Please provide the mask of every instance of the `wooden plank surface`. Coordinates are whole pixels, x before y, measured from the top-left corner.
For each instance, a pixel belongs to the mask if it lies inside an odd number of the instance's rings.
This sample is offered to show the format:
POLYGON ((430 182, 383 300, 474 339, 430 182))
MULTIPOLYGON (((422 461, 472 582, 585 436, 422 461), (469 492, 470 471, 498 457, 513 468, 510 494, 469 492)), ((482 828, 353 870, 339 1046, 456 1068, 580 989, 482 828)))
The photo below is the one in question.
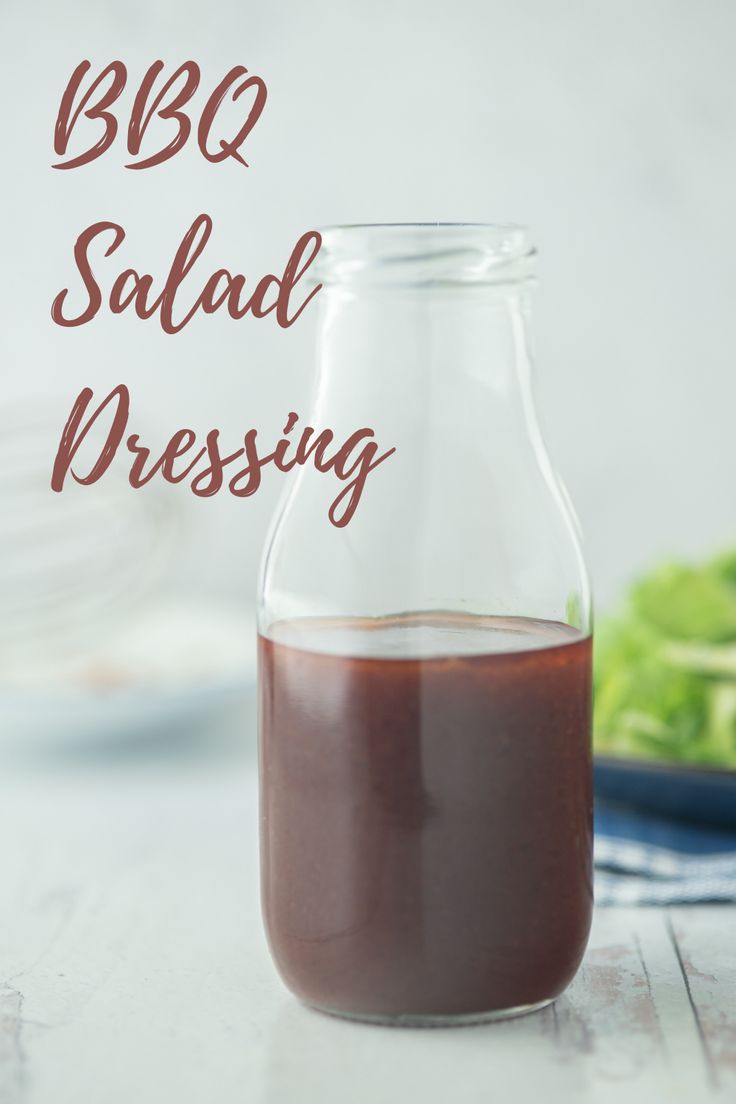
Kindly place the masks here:
POLYGON ((552 1007, 534 1016, 493 1025, 453 1030, 397 1030, 345 1023, 305 1010, 285 991, 271 967, 261 929, 257 895, 256 804, 253 762, 86 769, 12 775, 0 811, 0 1104, 236 1104, 346 1104, 391 1104, 402 1099, 466 1103, 486 1101, 689 1101, 736 1100, 736 909, 730 906, 598 910, 585 963, 569 990, 552 1007))

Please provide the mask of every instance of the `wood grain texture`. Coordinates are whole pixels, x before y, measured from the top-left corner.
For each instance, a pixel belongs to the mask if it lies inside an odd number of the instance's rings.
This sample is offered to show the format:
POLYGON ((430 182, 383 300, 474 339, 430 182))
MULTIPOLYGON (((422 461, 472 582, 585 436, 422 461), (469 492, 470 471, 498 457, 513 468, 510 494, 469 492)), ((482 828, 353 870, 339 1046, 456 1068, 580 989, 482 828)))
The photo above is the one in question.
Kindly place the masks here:
POLYGON ((714 1088, 728 1091, 736 1100, 736 917, 733 909, 714 906, 709 909, 689 907, 670 910, 666 918, 667 931, 676 954, 701 1043, 710 1083, 714 1088))
POLYGON ((0 1104, 243 1104, 393 1104, 404 1099, 471 1104, 490 1101, 692 1102, 736 1099, 736 977, 733 952, 736 909, 730 906, 599 910, 583 967, 569 989, 553 1006, 532 1017, 469 1029, 399 1030, 349 1024, 304 1009, 285 991, 271 966, 261 929, 258 899, 254 764, 250 762, 208 767, 71 771, 14 777, 0 811, 0 1104))

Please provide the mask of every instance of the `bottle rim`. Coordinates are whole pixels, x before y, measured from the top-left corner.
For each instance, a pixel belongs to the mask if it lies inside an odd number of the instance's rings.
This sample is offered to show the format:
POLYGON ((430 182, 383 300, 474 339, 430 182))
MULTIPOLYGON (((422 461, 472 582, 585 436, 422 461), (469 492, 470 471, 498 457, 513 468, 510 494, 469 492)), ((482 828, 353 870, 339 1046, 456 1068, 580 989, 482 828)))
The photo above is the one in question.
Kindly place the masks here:
POLYGON ((320 229, 322 245, 314 266, 314 278, 326 285, 351 283, 417 286, 432 285, 517 283, 529 279, 532 274, 536 252, 525 226, 513 223, 449 222, 359 223, 326 226, 320 229))

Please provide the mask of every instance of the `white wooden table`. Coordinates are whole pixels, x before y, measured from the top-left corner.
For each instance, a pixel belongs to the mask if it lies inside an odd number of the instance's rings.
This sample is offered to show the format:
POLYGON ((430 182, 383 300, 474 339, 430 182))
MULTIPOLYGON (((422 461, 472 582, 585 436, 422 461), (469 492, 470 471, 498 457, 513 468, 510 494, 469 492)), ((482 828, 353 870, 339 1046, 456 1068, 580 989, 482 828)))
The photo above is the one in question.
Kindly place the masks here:
POLYGON ((253 762, 199 764, 4 772, 0 826, 0 1103, 7 1104, 378 1104, 409 1102, 644 1101, 736 1100, 736 908, 716 906, 647 910, 599 910, 585 964, 569 991, 551 1008, 525 1019, 480 1027, 431 1030, 387 1029, 333 1020, 303 1008, 285 991, 272 968, 261 931, 257 887, 256 806, 253 762))

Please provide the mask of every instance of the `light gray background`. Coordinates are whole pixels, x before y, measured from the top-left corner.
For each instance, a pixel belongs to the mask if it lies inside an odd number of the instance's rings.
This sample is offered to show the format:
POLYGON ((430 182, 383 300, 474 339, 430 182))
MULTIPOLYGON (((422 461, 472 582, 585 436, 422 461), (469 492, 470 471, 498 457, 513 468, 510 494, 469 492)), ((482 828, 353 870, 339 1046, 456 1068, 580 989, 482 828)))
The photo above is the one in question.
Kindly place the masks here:
MULTIPOLYGON (((114 382, 128 382, 134 400, 130 427, 161 443, 179 426, 221 427, 228 442, 253 425, 268 439, 277 435, 289 408, 305 414, 312 369, 313 313, 286 333, 272 322, 198 317, 177 337, 164 336, 155 323, 104 314, 81 329, 62 331, 50 321, 49 306, 57 291, 75 281, 71 249, 78 233, 96 219, 112 219, 124 225, 128 240, 104 270, 106 287, 125 264, 162 277, 180 238, 197 212, 208 211, 216 232, 199 264, 203 279, 221 264, 255 278, 283 263, 300 232, 328 221, 511 220, 529 223, 540 250, 536 321, 539 402, 550 450, 578 508, 600 605, 610 604, 626 580, 661 554, 699 555, 735 538, 736 390, 732 336, 736 267, 736 77, 736 5, 717 0, 455 1, 212 3, 91 0, 13 4, 5 0, 3 95, 3 395, 50 396, 51 421, 61 427, 76 392, 87 383, 104 394, 114 382), (143 173, 125 172, 122 141, 91 167, 65 173, 52 171, 52 133, 59 97, 73 68, 84 55, 100 66, 115 56, 126 61, 131 79, 120 104, 130 106, 137 80, 157 56, 173 66, 192 56, 204 70, 197 105, 231 65, 242 63, 265 78, 270 92, 265 111, 246 146, 251 167, 205 164, 193 144, 166 165, 143 173)), ((273 473, 254 499, 197 500, 184 488, 168 488, 190 520, 174 572, 175 585, 251 600, 263 535, 283 477, 273 473)))

